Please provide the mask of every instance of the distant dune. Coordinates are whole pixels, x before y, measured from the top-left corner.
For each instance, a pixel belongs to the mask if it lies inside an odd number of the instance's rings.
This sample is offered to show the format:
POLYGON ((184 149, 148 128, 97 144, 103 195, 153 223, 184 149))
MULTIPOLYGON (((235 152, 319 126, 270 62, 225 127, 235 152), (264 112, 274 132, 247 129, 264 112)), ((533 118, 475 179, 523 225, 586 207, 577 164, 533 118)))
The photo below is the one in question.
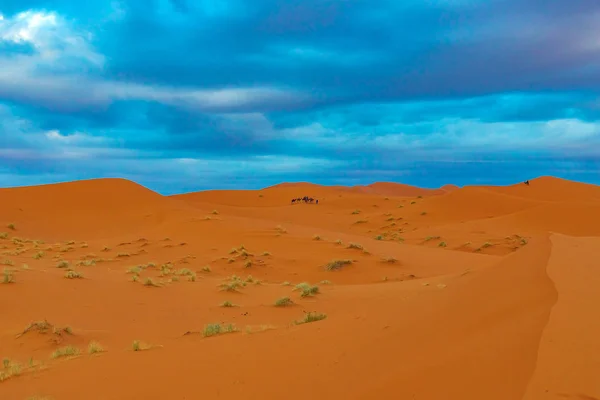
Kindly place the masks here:
POLYGON ((536 400, 541 399, 600 399, 598 380, 600 324, 596 311, 600 281, 600 187, 549 177, 542 177, 508 186, 443 186, 434 190, 387 182, 349 187, 288 182, 259 190, 212 190, 166 197, 124 179, 102 179, 0 190, 0 260, 3 274, 0 278, 0 357, 0 399, 52 398, 56 400, 221 398, 302 399, 536 400), (304 195, 320 200, 318 205, 290 201, 304 195))

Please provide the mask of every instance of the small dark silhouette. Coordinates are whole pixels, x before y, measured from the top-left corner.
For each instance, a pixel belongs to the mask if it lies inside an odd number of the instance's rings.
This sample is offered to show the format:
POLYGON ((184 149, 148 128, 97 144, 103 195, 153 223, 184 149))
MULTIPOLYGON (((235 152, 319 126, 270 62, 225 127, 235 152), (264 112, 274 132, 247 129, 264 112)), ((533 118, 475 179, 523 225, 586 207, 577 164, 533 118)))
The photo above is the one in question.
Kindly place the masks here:
POLYGON ((530 184, 528 180, 524 182, 525 184, 525 185, 529 186, 530 184))
POLYGON ((317 206, 319 204, 319 200, 317 198, 316 202, 317 206))

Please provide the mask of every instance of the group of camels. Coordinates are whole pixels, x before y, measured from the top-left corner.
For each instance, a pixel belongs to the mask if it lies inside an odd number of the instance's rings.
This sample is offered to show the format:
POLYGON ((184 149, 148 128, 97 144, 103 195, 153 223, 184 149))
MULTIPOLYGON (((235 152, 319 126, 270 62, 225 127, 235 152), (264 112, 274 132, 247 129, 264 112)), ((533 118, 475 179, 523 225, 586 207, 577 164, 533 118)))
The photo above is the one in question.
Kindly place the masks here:
MULTIPOLYGON (((315 199, 311 197, 305 196, 301 198, 295 198, 291 200, 291 204, 303 202, 307 203, 311 203, 315 202, 315 199)), ((317 200, 316 198, 316 204, 320 203, 319 202, 318 198, 317 200)))

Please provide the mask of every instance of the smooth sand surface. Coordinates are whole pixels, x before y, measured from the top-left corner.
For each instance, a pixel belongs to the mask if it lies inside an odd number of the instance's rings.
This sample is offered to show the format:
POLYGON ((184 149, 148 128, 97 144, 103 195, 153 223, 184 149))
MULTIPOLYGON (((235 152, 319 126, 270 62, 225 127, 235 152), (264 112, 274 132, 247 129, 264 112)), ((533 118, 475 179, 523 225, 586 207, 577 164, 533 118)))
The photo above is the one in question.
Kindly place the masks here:
POLYGON ((600 222, 600 187, 546 177, 507 187, 478 186, 425 189, 390 183, 350 187, 289 183, 254 191, 212 191, 165 197, 124 179, 104 179, 0 190, 0 319, 0 399, 254 399, 366 399, 473 400, 600 399, 600 222), (231 325, 232 331, 207 336, 209 324, 231 325), (319 200, 319 204, 292 204, 290 199, 307 195, 319 200), (319 290, 304 297, 295 285, 306 282, 319 290), (313 322, 297 323, 314 312, 327 317, 313 322), (333 271, 325 267, 333 260, 350 262, 333 271), (90 342, 97 342, 103 350, 89 355, 90 342), (288 297, 293 304, 277 307, 275 301, 288 297), (52 355, 68 347, 72 354, 52 355), (82 278, 66 278, 78 272, 82 278))

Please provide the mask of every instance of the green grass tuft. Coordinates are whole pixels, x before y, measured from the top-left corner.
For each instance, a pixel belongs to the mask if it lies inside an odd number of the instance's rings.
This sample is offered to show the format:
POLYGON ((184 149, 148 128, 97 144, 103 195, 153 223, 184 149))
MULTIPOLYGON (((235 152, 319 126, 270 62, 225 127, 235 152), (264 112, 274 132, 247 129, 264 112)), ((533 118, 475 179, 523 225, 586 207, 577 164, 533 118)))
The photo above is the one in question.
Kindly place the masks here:
POLYGON ((319 293, 320 291, 319 287, 315 285, 311 285, 307 283, 301 283, 297 285, 296 285, 294 290, 299 290, 301 291, 300 295, 302 296, 300 297, 307 297, 312 296, 319 293))

